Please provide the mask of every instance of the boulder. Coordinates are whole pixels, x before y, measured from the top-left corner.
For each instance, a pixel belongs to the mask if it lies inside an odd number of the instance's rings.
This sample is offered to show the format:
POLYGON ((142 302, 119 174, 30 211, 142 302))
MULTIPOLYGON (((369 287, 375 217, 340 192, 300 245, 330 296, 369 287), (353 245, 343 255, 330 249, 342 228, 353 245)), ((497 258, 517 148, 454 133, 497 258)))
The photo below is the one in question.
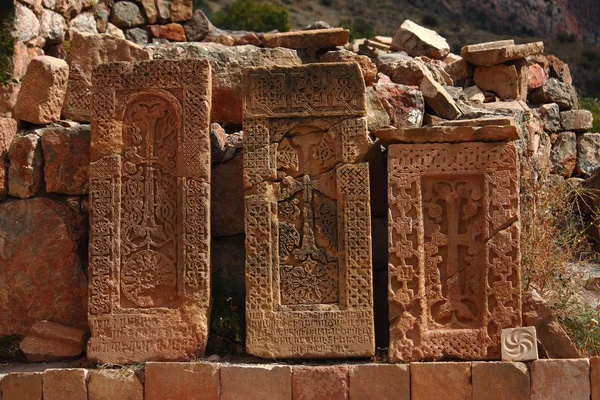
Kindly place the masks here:
POLYGON ((35 124, 45 124, 57 121, 60 117, 61 108, 63 106, 69 73, 69 67, 65 61, 49 56, 41 56, 33 59, 30 63, 22 82, 21 87, 14 110, 14 114, 15 118, 35 124))
POLYGON ((54 10, 55 11, 61 14, 66 18, 71 19, 75 17, 80 14, 83 8, 83 0, 56 0, 54 10))
POLYGON ((15 25, 14 27, 15 39, 21 42, 26 42, 37 37, 40 32, 40 23, 33 11, 32 11, 27 7, 17 2, 16 1, 15 16, 15 25))
POLYGON ((97 24, 96 20, 94 16, 91 12, 83 12, 77 16, 69 22, 69 30, 73 32, 83 32, 93 34, 98 34, 97 24))
POLYGON ((584 133, 577 138, 577 154, 576 173, 587 176, 592 174, 600 168, 600 133, 584 133))
POLYGON ((523 326, 534 326, 536 329, 537 340, 543 349, 550 358, 580 358, 581 356, 569 337, 556 319, 547 303, 536 291, 523 293, 522 309, 523 321, 523 326))
POLYGON ((131 28, 137 26, 144 25, 146 21, 139 7, 136 3, 128 1, 121 1, 114 4, 111 15, 111 22, 119 28, 131 28))
POLYGON ((474 82, 480 89, 494 92, 502 99, 527 100, 527 92, 528 78, 526 61, 523 59, 511 62, 489 66, 477 67, 474 74, 474 82))
POLYGON ((93 68, 102 63, 114 61, 137 61, 150 59, 149 53, 134 43, 106 34, 95 35, 86 33, 73 33, 69 63, 71 71, 68 83, 67 92, 62 113, 63 118, 84 122, 90 122, 91 96, 91 80, 93 68))
POLYGON ((191 18, 184 24, 184 28, 188 41, 201 41, 208 35, 212 28, 214 28, 212 24, 206 16, 201 10, 196 10, 193 14, 191 18))
POLYGON ((457 119, 461 114, 459 108, 443 86, 438 83, 429 76, 425 74, 420 86, 424 99, 434 112, 439 116, 446 119, 457 119))
POLYGON ((591 129, 593 125, 593 116, 591 112, 587 110, 572 110, 560 112, 561 126, 563 130, 568 131, 579 132, 583 132, 587 131, 591 129))
POLYGON ((36 130, 23 135, 18 135, 13 138, 8 155, 9 160, 8 179, 8 194, 14 197, 27 198, 37 195, 43 181, 43 157, 41 143, 41 135, 44 130, 36 130))
POLYGON ((212 98, 211 121, 223 124, 229 123, 242 124, 242 70, 247 67, 256 66, 262 66, 267 67, 276 65, 285 66, 301 65, 301 61, 295 51, 281 48, 271 49, 260 48, 250 45, 230 47, 214 43, 172 43, 165 45, 154 44, 146 47, 153 59, 192 58, 205 58, 210 62, 212 69, 212 98))
POLYGON ((142 46, 150 43, 151 41, 150 33, 146 30, 141 28, 132 28, 125 31, 125 38, 130 41, 142 46))
POLYGON ((557 135, 556 141, 553 144, 550 159, 552 167, 551 168, 551 173, 558 174, 566 178, 571 176, 575 169, 577 159, 576 138, 576 134, 573 132, 562 132, 557 135))
POLYGON ((48 321, 41 321, 34 324, 29 332, 18 346, 29 362, 55 361, 78 357, 85 351, 85 330, 74 328, 48 321))
POLYGON ((232 236, 244 233, 244 199, 243 176, 243 164, 242 157, 236 157, 233 160, 214 166, 211 173, 211 230, 212 236, 232 236))
POLYGON ((375 61, 378 71, 388 76, 395 83, 413 86, 419 86, 423 80, 423 76, 430 73, 422 61, 413 58, 404 53, 400 52, 401 53, 383 53, 377 56, 375 61))
POLYGON ((154 24, 157 22, 158 16, 155 0, 141 0, 141 6, 143 10, 146 17, 148 23, 150 24, 154 24))
POLYGON ((536 113, 541 117, 544 123, 544 129, 548 132, 557 132, 561 130, 561 126, 560 109, 558 105, 554 103, 540 105, 536 110, 536 113))
POLYGON ((125 35, 124 32, 113 24, 108 22, 107 26, 106 31, 107 34, 121 39, 125 39, 125 35))
POLYGON ((166 0, 156 0, 157 18, 159 23, 163 24, 171 22, 171 17, 170 13, 169 2, 166 0))
POLYGON ((538 88, 543 86, 547 81, 547 76, 543 68, 539 64, 535 63, 528 66, 527 77, 527 90, 531 91, 538 88))
POLYGON ((171 21, 176 22, 180 22, 190 20, 192 17, 192 13, 193 9, 192 0, 173 0, 170 5, 170 11, 171 21))
POLYGON ((378 95, 372 87, 368 87, 366 91, 366 100, 367 122, 367 126, 370 133, 376 130, 391 125, 391 120, 389 115, 378 96, 378 95))
POLYGON ((9 118, 0 118, 0 201, 5 199, 8 194, 8 156, 10 147, 13 139, 17 134, 18 125, 16 120, 9 118))
POLYGON ((262 40, 263 45, 268 48, 281 47, 296 49, 319 48, 330 48, 338 46, 343 46, 348 42, 349 30, 341 28, 332 28, 330 29, 323 29, 304 31, 296 31, 280 33, 267 33, 263 35, 262 40))
POLYGON ((79 125, 74 127, 64 127, 58 126, 46 128, 42 137, 42 144, 44 160, 44 173, 47 192, 75 195, 84 195, 88 193, 88 168, 90 161, 90 125, 79 125))
POLYGON ((375 81, 377 74, 377 67, 371 60, 369 57, 358 55, 350 51, 342 49, 344 50, 331 51, 327 52, 320 58, 320 62, 355 62, 359 64, 366 86, 371 86, 375 81))
POLYGON ((555 78, 567 84, 572 85, 572 78, 568 64, 565 63, 553 55, 548 55, 546 58, 548 63, 549 73, 550 77, 555 78))
POLYGON ((110 16, 110 9, 106 1, 101 1, 94 9, 94 14, 97 21, 97 28, 100 33, 105 33, 107 28, 108 21, 110 16))
POLYGON ((390 118, 391 124, 398 128, 416 128, 421 127, 423 121, 424 111, 424 100, 423 95, 418 87, 404 85, 393 83, 377 83, 372 86, 375 93, 379 99, 390 118))
POLYGON ((407 19, 403 22, 393 38, 390 46, 392 50, 404 51, 408 54, 414 57, 419 56, 426 56, 434 59, 443 60, 448 54, 450 50, 449 46, 445 38, 441 37, 437 32, 423 27, 407 19))
POLYGON ((82 266, 81 254, 86 254, 87 216, 72 208, 65 201, 40 197, 26 200, 6 200, 0 204, 0 316, 0 336, 13 334, 26 335, 35 323, 46 320, 82 329, 87 328, 87 282, 82 266))
POLYGON ((63 16, 51 10, 43 9, 40 21, 40 36, 45 39, 47 44, 57 44, 63 42, 68 28, 67 24, 63 16))
POLYGON ((561 110, 566 110, 577 109, 579 105, 577 94, 575 87, 566 83, 562 82, 555 78, 550 78, 546 84, 541 87, 536 89, 529 93, 529 99, 533 104, 554 103, 558 104, 561 110))
POLYGON ((476 66, 485 66, 494 65, 543 53, 544 47, 543 42, 538 42, 519 45, 515 45, 513 40, 504 40, 502 41, 490 42, 464 46, 461 50, 461 56, 476 66))

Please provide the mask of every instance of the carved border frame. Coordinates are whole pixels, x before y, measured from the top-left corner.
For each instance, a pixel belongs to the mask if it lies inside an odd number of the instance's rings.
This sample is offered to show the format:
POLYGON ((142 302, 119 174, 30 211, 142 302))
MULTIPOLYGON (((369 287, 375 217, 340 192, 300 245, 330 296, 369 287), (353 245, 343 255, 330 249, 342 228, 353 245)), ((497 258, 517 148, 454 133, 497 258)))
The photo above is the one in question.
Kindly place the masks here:
POLYGON ((389 359, 395 362, 448 358, 477 359, 500 359, 500 335, 502 328, 521 326, 521 289, 519 202, 519 178, 517 164, 517 151, 514 143, 460 143, 456 144, 414 144, 390 145, 388 156, 388 185, 389 271, 390 336, 389 359), (429 327, 428 290, 428 265, 424 250, 424 221, 421 188, 421 179, 428 174, 442 174, 458 176, 466 174, 483 176, 484 184, 483 202, 485 211, 484 236, 485 265, 481 265, 481 283, 484 289, 479 329, 434 329, 429 327))

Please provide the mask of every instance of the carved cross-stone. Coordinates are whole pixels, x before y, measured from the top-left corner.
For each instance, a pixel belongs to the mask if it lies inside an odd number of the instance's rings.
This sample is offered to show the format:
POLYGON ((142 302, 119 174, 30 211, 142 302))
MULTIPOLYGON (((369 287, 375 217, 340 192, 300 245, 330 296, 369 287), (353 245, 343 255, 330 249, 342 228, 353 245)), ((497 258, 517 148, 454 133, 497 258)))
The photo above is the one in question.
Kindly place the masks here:
POLYGON ((365 117, 365 89, 358 65, 350 63, 331 63, 297 67, 249 68, 244 71, 244 162, 246 249, 246 288, 247 352, 262 357, 330 357, 373 356, 374 347, 368 166, 362 160, 368 148, 368 140, 365 117))
POLYGON ((210 297, 210 225, 209 216, 210 194, 210 151, 209 124, 211 73, 208 62, 200 60, 150 61, 134 63, 121 62, 104 64, 96 68, 93 78, 93 101, 90 178, 90 213, 89 320, 91 336, 88 346, 88 358, 103 363, 128 363, 155 360, 182 360, 203 354, 207 340, 210 297))

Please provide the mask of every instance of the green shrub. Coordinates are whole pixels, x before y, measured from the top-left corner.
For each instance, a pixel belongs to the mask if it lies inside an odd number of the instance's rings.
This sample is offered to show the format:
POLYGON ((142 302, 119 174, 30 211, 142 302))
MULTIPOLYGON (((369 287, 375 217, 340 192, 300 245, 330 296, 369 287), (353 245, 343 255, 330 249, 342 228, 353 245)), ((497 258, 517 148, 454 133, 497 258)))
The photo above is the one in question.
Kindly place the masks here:
POLYGON ((595 132, 600 132, 600 99, 596 98, 580 98, 580 107, 587 110, 591 111, 594 119, 592 131, 595 132))
POLYGON ((288 11, 283 7, 267 3, 263 0, 237 0, 231 5, 225 7, 214 15, 213 23, 220 28, 234 30, 243 30, 261 32, 265 32, 273 30, 277 30, 281 32, 289 31, 289 18, 288 11))
POLYGON ((437 27, 441 24, 440 23, 437 17, 433 15, 425 15, 422 19, 422 21, 423 25, 433 28, 437 27))
POLYGON ((212 10, 205 0, 193 0, 193 9, 196 10, 200 10, 210 19, 212 16, 212 10))
POLYGON ((5 85, 13 80, 12 73, 12 60, 14 44, 14 39, 12 35, 15 12, 14 3, 11 1, 8 1, 0 3, 0 86, 5 85))
POLYGON ((371 25, 365 19, 361 18, 357 18, 351 21, 349 20, 344 20, 340 21, 340 26, 346 29, 349 29, 350 31, 349 41, 362 38, 369 38, 375 36, 376 34, 371 25))

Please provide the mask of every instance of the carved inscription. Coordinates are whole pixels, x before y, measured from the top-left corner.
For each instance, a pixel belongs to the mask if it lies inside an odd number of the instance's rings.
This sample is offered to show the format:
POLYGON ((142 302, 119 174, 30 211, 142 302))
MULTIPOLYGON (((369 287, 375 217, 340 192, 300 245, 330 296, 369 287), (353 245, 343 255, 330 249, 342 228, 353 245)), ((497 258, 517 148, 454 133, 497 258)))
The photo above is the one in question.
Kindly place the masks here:
POLYGON ((518 180, 516 147, 511 143, 461 143, 445 144, 392 145, 389 149, 388 201, 389 205, 389 247, 390 361, 405 361, 439 359, 446 357, 466 359, 500 359, 500 333, 503 328, 521 326, 521 317, 518 180))
POLYGON ((114 152, 91 162, 90 169, 90 262, 89 318, 92 336, 88 346, 88 357, 101 362, 120 363, 153 360, 183 359, 203 353, 208 333, 209 298, 209 214, 210 152, 209 148, 210 66, 206 61, 185 60, 103 64, 96 69, 93 80, 94 100, 92 130, 92 154, 114 152))
POLYGON ((252 68, 244 71, 244 178, 246 190, 246 205, 247 349, 249 353, 264 357, 324 357, 369 356, 374 353, 368 165, 360 162, 368 149, 365 109, 364 83, 357 65, 340 63, 287 68, 252 68))

